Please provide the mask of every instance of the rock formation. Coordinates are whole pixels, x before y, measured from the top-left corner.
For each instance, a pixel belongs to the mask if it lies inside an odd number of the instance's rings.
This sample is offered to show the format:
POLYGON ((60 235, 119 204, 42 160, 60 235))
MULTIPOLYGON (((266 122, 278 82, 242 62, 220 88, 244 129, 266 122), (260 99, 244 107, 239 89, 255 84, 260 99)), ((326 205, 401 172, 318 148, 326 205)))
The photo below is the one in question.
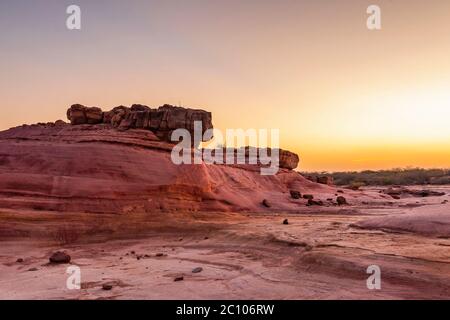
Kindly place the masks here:
POLYGON ((72 125, 95 124, 105 124, 122 130, 135 129, 143 129, 152 131, 159 138, 165 141, 170 141, 170 137, 172 132, 177 129, 187 129, 193 137, 194 133, 194 122, 199 120, 202 124, 202 134, 207 130, 213 128, 211 113, 203 110, 190 109, 168 105, 167 104, 156 109, 152 109, 144 105, 134 104, 130 108, 123 106, 116 107, 109 111, 103 112, 100 108, 94 107, 86 107, 79 104, 75 104, 70 107, 67 112, 67 117, 72 125))
POLYGON ((280 149, 280 168, 277 174, 272 176, 262 176, 258 165, 173 164, 171 157, 174 144, 166 140, 169 133, 178 127, 192 130, 193 120, 201 120, 205 129, 212 127, 211 114, 205 111, 180 108, 165 105, 155 110, 141 105, 134 105, 130 108, 118 107, 106 113, 97 108, 88 108, 81 105, 73 105, 67 112, 71 125, 59 120, 54 123, 44 123, 32 125, 25 125, 0 132, 0 208, 38 210, 36 211, 122 213, 163 211, 172 210, 197 211, 252 211, 271 210, 295 211, 305 207, 308 199, 292 199, 290 190, 298 191, 297 198, 304 193, 322 194, 328 198, 337 192, 334 188, 308 181, 292 169, 298 165, 298 155, 280 149), (260 205, 263 199, 272 205, 269 209, 260 205))

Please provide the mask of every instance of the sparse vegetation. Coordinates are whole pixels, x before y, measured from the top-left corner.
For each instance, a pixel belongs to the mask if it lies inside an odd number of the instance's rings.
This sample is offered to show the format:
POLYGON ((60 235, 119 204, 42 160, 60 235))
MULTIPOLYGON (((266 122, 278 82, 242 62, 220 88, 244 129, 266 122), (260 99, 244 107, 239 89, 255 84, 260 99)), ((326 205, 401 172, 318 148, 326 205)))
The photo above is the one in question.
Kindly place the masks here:
POLYGON ((429 184, 434 185, 443 185, 450 184, 450 169, 433 169, 411 168, 405 168, 403 169, 396 169, 375 171, 369 170, 358 172, 335 172, 331 173, 325 172, 320 172, 304 173, 304 175, 311 176, 332 176, 336 185, 358 186, 389 185, 425 185, 429 184))

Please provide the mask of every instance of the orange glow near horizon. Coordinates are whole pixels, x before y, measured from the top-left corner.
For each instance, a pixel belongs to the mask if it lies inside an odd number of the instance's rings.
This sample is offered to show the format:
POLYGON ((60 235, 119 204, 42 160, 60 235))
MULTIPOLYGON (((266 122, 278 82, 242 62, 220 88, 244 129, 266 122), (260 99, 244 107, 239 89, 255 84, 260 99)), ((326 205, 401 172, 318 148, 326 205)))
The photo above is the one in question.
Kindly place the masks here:
POLYGON ((0 130, 26 123, 47 122, 65 118, 66 109, 74 102, 105 109, 139 102, 154 107, 167 103, 205 109, 212 112, 214 125, 218 128, 280 128, 280 147, 299 153, 301 160, 299 171, 322 171, 383 169, 403 167, 450 168, 450 2, 437 0, 425 1, 413 0, 375 1, 382 9, 382 31, 369 31, 366 27, 366 8, 374 1, 358 0, 327 1, 299 0, 276 0, 221 1, 199 0, 180 1, 164 0, 125 2, 113 0, 107 2, 79 0, 83 19, 82 30, 76 32, 65 30, 65 2, 43 1, 46 5, 0 4, 0 98, 0 130))

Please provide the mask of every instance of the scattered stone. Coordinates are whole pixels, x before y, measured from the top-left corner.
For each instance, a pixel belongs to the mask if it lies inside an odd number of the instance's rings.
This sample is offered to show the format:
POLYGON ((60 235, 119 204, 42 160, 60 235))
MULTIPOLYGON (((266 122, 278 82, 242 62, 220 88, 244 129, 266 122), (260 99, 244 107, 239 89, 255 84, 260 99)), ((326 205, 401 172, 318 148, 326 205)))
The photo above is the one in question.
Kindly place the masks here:
POLYGON ((159 257, 163 257, 167 255, 163 253, 162 253, 158 253, 154 256, 159 257))
POLYGON ((38 269, 34 267, 29 269, 28 270, 28 271, 33 272, 38 271, 38 269))
POLYGON ((284 225, 288 225, 289 223, 288 219, 284 219, 283 224, 284 225))
POLYGON ((199 273, 203 271, 203 268, 201 267, 197 267, 193 269, 192 272, 193 273, 199 273))
POLYGON ((390 187, 386 189, 381 191, 383 193, 389 195, 393 198, 395 199, 399 199, 403 196, 422 197, 441 196, 445 195, 445 192, 441 192, 429 190, 411 190, 407 188, 399 186, 400 187, 390 187))
POLYGON ((182 281, 184 280, 184 277, 183 276, 179 276, 174 279, 175 282, 182 281))
POLYGON ((322 201, 321 200, 317 200, 309 199, 308 200, 307 206, 322 206, 324 205, 322 201))
POLYGON ((23 258, 19 258, 16 260, 17 263, 21 263, 25 260, 23 258))
POLYGON ((299 191, 291 190, 290 192, 291 198, 296 199, 301 199, 301 193, 299 191))
POLYGON ((131 251, 131 254, 134 255, 135 253, 135 251, 131 251))
POLYGON ((338 193, 344 193, 344 191, 342 190, 337 190, 338 193))
POLYGON ((304 197, 302 198, 310 200, 314 199, 314 196, 310 194, 306 194, 302 196, 304 197))
POLYGON ((268 208, 272 207, 271 206, 270 202, 266 199, 265 198, 262 202, 263 206, 267 207, 268 208))
POLYGON ((206 236, 205 235, 204 240, 208 240, 210 238, 206 236))
POLYGON ((341 196, 338 196, 336 200, 339 206, 343 205, 347 205, 348 203, 345 197, 341 196))
POLYGON ((49 259, 50 263, 57 264, 65 264, 70 263, 71 259, 70 255, 67 254, 67 253, 59 251, 53 253, 49 259))
POLYGON ((113 286, 112 284, 103 284, 102 287, 103 290, 108 291, 112 290, 113 286))

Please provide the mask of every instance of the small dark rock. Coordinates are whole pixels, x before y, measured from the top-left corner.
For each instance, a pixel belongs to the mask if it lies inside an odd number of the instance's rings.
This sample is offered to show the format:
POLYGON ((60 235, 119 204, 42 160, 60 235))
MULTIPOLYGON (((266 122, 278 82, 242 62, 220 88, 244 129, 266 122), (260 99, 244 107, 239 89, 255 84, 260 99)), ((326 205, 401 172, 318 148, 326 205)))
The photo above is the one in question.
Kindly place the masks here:
POLYGON ((203 271, 203 268, 201 267, 197 267, 193 269, 192 272, 193 273, 199 273, 203 271))
POLYGON ((184 277, 183 276, 179 276, 174 279, 175 282, 182 281, 184 280, 184 277))
POLYGON ((262 202, 262 205, 268 208, 272 207, 271 206, 270 202, 266 199, 265 198, 262 202))
POLYGON ((29 269, 28 270, 28 271, 33 272, 38 271, 38 269, 34 267, 29 269))
POLYGON ((320 200, 318 200, 308 199, 308 201, 307 205, 310 206, 322 206, 324 205, 322 201, 320 200))
POLYGON ((18 263, 20 263, 24 262, 24 259, 23 258, 19 258, 15 261, 18 263))
POLYGON ((302 198, 310 200, 314 199, 314 196, 310 194, 306 194, 302 196, 304 197, 302 198))
POLYGON ((50 263, 59 264, 65 264, 70 263, 71 259, 70 255, 64 252, 59 251, 54 253, 53 253, 51 257, 49 259, 50 263))
POLYGON ((336 200, 338 204, 338 205, 342 206, 340 205, 347 205, 348 203, 345 197, 341 196, 338 196, 336 200))
POLYGON ((102 287, 103 290, 108 291, 112 290, 113 286, 112 284, 103 284, 102 287))
POLYGON ((299 191, 291 190, 290 192, 291 198, 296 199, 301 199, 301 193, 299 191))
POLYGON ((288 225, 289 223, 288 219, 284 219, 283 224, 284 225, 288 225))
POLYGON ((158 253, 154 256, 158 257, 162 257, 167 256, 163 253, 158 253))

